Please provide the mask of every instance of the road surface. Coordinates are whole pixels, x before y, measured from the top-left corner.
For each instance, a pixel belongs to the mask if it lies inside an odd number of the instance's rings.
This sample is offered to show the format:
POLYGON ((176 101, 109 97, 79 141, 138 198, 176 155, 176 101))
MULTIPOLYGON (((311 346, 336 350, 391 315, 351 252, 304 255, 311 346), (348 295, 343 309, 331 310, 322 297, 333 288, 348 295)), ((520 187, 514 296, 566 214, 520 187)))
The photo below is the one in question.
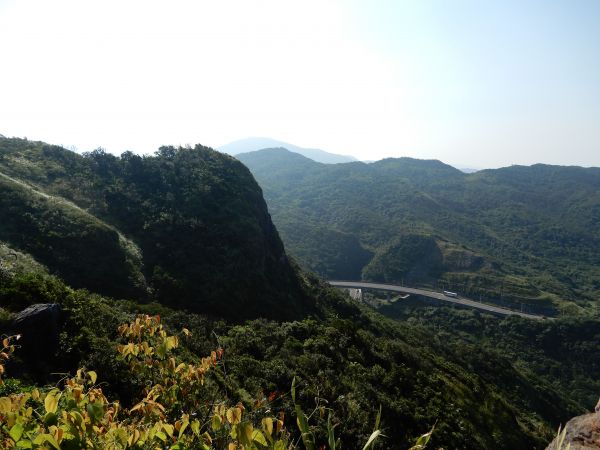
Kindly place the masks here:
POLYGON ((411 294, 418 295, 465 306, 474 308, 501 315, 517 315, 525 318, 534 319, 545 319, 545 316, 525 313, 478 302, 473 300, 462 297, 453 298, 437 292, 422 289, 393 285, 376 283, 341 281, 328 281, 328 283, 335 287, 352 288, 373 289, 411 294))

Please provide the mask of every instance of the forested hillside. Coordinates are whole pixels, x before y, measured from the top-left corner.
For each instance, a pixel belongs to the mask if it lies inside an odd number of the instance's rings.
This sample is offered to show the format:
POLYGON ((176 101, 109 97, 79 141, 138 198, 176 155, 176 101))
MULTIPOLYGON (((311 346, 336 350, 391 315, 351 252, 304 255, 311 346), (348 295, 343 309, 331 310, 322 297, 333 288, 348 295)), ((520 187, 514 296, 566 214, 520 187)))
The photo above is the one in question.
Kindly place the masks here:
POLYGON ((437 161, 414 160, 409 158, 387 159, 370 164, 357 162, 332 166, 317 163, 282 149, 267 149, 238 156, 251 170, 262 187, 273 218, 289 251, 299 259, 303 266, 331 279, 361 279, 449 289, 477 298, 485 298, 518 307, 522 304, 530 309, 555 315, 557 308, 577 314, 579 306, 594 308, 599 304, 600 272, 600 169, 538 165, 527 167, 516 166, 467 174, 437 161), (322 239, 327 239, 330 245, 322 246, 322 239))
POLYGON ((0 144, 0 181, 3 194, 0 200, 0 239, 20 250, 28 252, 73 286, 82 287, 113 296, 149 300, 229 317, 295 317, 313 307, 301 292, 296 275, 285 254, 283 246, 269 216, 261 192, 249 171, 236 160, 204 147, 188 148, 163 147, 153 156, 139 156, 129 152, 117 157, 98 150, 82 156, 62 148, 20 139, 1 139, 0 144))
MULTIPOLYGON (((241 401, 252 416, 262 410, 260 404, 267 395, 272 413, 284 412, 285 426, 294 433, 296 412, 288 392, 295 376, 303 409, 333 412, 338 435, 347 449, 368 439, 378 408, 382 407, 383 448, 408 448, 411 438, 426 432, 435 424, 432 447, 477 449, 482 448, 515 449, 545 448, 559 423, 592 407, 598 386, 595 376, 600 355, 596 322, 576 321, 539 324, 515 317, 502 320, 471 313, 458 314, 448 309, 419 310, 410 321, 393 321, 359 306, 348 303, 340 294, 308 276, 304 281, 305 290, 319 303, 319 315, 299 321, 279 322, 262 319, 239 324, 158 305, 108 299, 82 290, 73 290, 59 280, 44 273, 36 264, 19 254, 19 265, 5 263, 0 275, 0 328, 5 335, 14 332, 13 313, 33 303, 58 303, 61 312, 55 341, 37 331, 35 336, 25 333, 12 361, 6 364, 5 383, 0 389, 0 397, 36 384, 57 383, 66 371, 73 374, 80 365, 96 371, 106 394, 119 399, 125 408, 141 400, 139 393, 146 379, 130 372, 123 360, 116 357, 119 324, 130 320, 134 313, 158 314, 171 332, 187 326, 193 338, 181 339, 182 349, 177 355, 190 363, 220 347, 224 355, 218 371, 207 374, 205 404, 220 398, 233 405, 241 401)), ((327 415, 317 414, 310 421, 317 441, 324 443, 327 415)), ((210 407, 199 410, 210 418, 210 407)))
MULTIPOLYGON (((194 418, 204 418, 195 436, 214 431, 218 405, 244 406, 244 418, 258 429, 260 414, 270 414, 283 421, 292 442, 299 442, 298 410, 289 393, 295 377, 298 404, 310 415, 310 430, 318 447, 328 444, 328 430, 333 426, 345 449, 367 441, 381 406, 381 448, 408 448, 416 437, 435 427, 430 448, 544 449, 560 423, 593 407, 597 396, 600 353, 597 318, 576 318, 534 323, 516 316, 504 319, 446 308, 383 307, 384 315, 356 303, 289 261, 253 176, 237 160, 201 146, 190 148, 162 147, 153 157, 125 153, 119 158, 99 150, 82 155, 42 143, 18 139, 0 139, 0 335, 23 334, 10 356, 2 357, 0 398, 24 399, 37 388, 58 405, 28 397, 30 413, 48 431, 0 420, 0 442, 9 444, 27 436, 33 441, 60 437, 67 449, 76 431, 59 432, 55 425, 76 415, 52 416, 52 410, 73 408, 68 395, 58 398, 48 385, 71 390, 63 375, 84 367, 99 377, 97 386, 127 409, 145 400, 149 381, 159 369, 151 365, 148 373, 134 371, 115 350, 126 348, 118 327, 141 313, 155 315, 171 334, 186 327, 171 361, 159 345, 155 353, 173 372, 186 370, 217 348, 219 356, 194 391, 194 418), (23 309, 36 304, 55 304, 46 320, 22 328, 23 309)), ((324 225, 321 244, 330 261, 345 261, 336 253, 363 247, 362 238, 324 225)), ((155 434, 167 447, 179 439, 169 423, 179 426, 180 438, 193 432, 182 425, 180 403, 151 419, 163 423, 165 433, 155 434)), ((417 232, 394 244, 388 255, 427 253, 442 240, 417 232)), ((83 420, 91 426, 116 416, 114 403, 82 408, 83 420)), ((375 265, 371 250, 357 250, 353 265, 375 265)), ((456 172, 436 162, 431 178, 456 172)), ((5 399, 0 401, 1 411, 16 420, 5 399)), ((290 184, 302 185, 304 177, 288 173, 290 184)), ((214 442, 242 442, 239 435, 214 442)), ((140 448, 121 436, 124 448, 140 448)), ((384 268, 391 267, 382 255, 378 261, 384 268)), ((161 403, 172 394, 160 392, 161 403)), ((413 260, 401 261, 412 268, 413 260)))

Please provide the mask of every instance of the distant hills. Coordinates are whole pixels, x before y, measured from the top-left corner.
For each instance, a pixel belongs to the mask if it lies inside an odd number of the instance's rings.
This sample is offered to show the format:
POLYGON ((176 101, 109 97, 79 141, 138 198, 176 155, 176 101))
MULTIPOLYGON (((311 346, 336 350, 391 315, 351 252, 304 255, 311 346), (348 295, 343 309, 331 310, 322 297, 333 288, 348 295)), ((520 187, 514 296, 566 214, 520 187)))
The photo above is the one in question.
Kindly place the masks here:
POLYGON ((356 161, 355 157, 330 153, 320 149, 304 148, 288 143, 269 138, 261 137, 254 137, 235 141, 217 148, 220 151, 234 156, 240 154, 268 148, 284 148, 288 150, 304 156, 317 162, 328 164, 335 164, 356 161))
POLYGON ((577 306, 600 303, 600 169, 543 165, 517 166, 468 174, 436 160, 419 160, 408 158, 386 159, 369 164, 358 162, 334 165, 321 164, 282 149, 270 149, 239 155, 239 159, 249 167, 263 189, 270 210, 287 248, 306 267, 332 279, 361 279, 446 288, 477 298, 485 298, 517 307, 535 308, 551 313, 554 308, 561 306, 576 312, 577 306))

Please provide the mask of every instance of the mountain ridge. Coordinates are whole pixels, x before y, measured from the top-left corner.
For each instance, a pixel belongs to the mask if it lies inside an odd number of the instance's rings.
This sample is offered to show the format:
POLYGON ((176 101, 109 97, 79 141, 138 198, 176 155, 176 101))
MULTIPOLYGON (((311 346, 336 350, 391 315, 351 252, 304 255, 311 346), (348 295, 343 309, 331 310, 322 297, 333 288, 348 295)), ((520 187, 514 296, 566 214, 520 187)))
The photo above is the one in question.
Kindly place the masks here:
POLYGON ((238 140, 216 148, 217 150, 235 156, 239 154, 263 149, 274 148, 284 148, 292 152, 300 154, 315 161, 328 164, 333 164, 357 161, 353 156, 343 155, 327 152, 320 149, 300 147, 286 142, 264 137, 255 137, 238 140))
POLYGON ((436 160, 426 161, 409 158, 391 158, 370 164, 351 163, 332 166, 291 163, 291 154, 273 151, 249 153, 238 157, 250 168, 262 187, 274 219, 291 253, 297 256, 304 266, 333 278, 340 278, 340 271, 375 281, 401 282, 403 270, 393 276, 354 266, 351 270, 343 261, 364 250, 383 260, 391 261, 385 252, 392 251, 402 260, 398 248, 407 253, 422 235, 436 240, 435 248, 442 254, 441 271, 431 266, 428 277, 417 277, 412 281, 436 287, 441 285, 477 296, 495 298, 519 307, 522 302, 529 307, 569 306, 574 313, 576 303, 597 302, 596 290, 600 283, 599 259, 593 249, 600 249, 600 169, 541 165, 489 169, 468 174, 436 160), (322 251, 307 238, 317 229, 353 236, 355 250, 338 257, 336 265, 325 266, 322 251), (459 261, 481 258, 486 262, 474 270, 459 261), (573 267, 577 267, 578 274, 573 276, 573 267))

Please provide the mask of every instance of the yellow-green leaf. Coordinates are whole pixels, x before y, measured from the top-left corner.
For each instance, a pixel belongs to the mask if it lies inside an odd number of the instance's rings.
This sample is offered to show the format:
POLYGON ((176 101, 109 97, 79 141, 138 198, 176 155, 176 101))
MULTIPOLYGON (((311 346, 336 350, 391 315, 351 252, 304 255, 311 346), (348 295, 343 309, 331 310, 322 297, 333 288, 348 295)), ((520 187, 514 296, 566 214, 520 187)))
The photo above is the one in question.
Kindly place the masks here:
POLYGON ((35 439, 33 443, 36 445, 40 445, 46 442, 48 443, 57 450, 60 450, 60 447, 53 436, 49 434, 39 434, 35 439))
POLYGON ((260 444, 265 446, 267 445, 267 441, 265 437, 261 431, 259 430, 254 430, 252 436, 252 440, 260 444))
POLYGON ((182 422, 181 426, 179 429, 179 430, 178 438, 182 438, 181 437, 185 431, 189 424, 189 420, 185 419, 182 422))
POLYGON ((24 430, 23 424, 17 423, 10 429, 9 433, 10 437, 16 442, 18 442, 21 437, 24 430))
POLYGON ((1 397, 0 400, 0 413, 7 413, 11 411, 12 409, 12 403, 9 397, 1 397))
POLYGON ((262 423, 263 429, 269 436, 271 436, 273 431, 273 419, 269 417, 267 417, 262 419, 262 423))
POLYGON ((61 395, 61 394, 57 389, 53 389, 47 394, 45 399, 44 402, 45 408, 48 413, 56 413, 58 406, 58 402, 61 395))
POLYGON ((216 431, 220 430, 222 427, 222 420, 221 416, 217 415, 214 415, 212 418, 211 425, 213 430, 216 431))
POLYGON ((226 417, 229 423, 233 425, 235 425, 241 422, 241 418, 242 412, 240 408, 234 407, 236 408, 229 408, 226 413, 226 417))
MULTIPOLYGON (((191 428, 194 434, 197 436, 199 435, 200 428, 200 424, 198 420, 195 420, 191 422, 191 428)), ((214 424, 214 421, 213 422, 214 424)))
POLYGON ((174 427, 173 425, 166 423, 165 422, 162 426, 163 430, 172 438, 173 437, 174 427))
POLYGON ((252 439, 254 429, 252 424, 250 423, 245 423, 243 426, 243 432, 245 436, 245 438, 249 441, 253 440, 252 439))
POLYGON ((95 384, 97 379, 97 375, 95 371, 88 371, 87 374, 90 379, 93 385, 94 384, 95 384))
POLYGON ((375 430, 370 436, 367 442, 363 448, 363 450, 366 450, 370 448, 375 441, 381 434, 381 430, 375 430))

